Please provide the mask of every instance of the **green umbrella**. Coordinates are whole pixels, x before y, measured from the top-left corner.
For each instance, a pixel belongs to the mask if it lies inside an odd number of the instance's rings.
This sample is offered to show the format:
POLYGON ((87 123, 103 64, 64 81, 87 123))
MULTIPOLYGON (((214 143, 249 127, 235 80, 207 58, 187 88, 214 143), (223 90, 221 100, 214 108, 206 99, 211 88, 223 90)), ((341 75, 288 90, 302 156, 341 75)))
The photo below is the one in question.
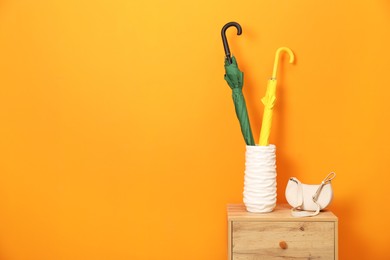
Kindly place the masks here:
POLYGON ((238 31, 238 36, 242 30, 239 24, 234 22, 230 22, 223 27, 222 32, 222 37, 224 45, 226 55, 225 62, 225 79, 232 90, 232 95, 235 107, 236 114, 240 124, 242 134, 247 145, 255 145, 252 133, 244 96, 242 91, 243 85, 243 72, 239 70, 237 62, 234 56, 230 58, 230 52, 226 38, 225 32, 228 27, 235 26, 238 31))
POLYGON ((233 55, 231 65, 227 58, 225 61, 225 79, 232 90, 232 95, 235 107, 236 114, 238 119, 240 123, 241 131, 247 145, 255 145, 254 140, 251 129, 245 99, 242 91, 243 85, 243 73, 239 69, 235 58, 233 55))

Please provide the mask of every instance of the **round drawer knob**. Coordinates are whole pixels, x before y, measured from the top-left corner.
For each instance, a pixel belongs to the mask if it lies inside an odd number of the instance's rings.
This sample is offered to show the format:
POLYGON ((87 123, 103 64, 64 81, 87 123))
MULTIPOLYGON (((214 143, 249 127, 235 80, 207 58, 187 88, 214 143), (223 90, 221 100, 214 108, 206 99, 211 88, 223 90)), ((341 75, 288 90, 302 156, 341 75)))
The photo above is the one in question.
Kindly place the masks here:
POLYGON ((280 241, 279 244, 280 248, 283 249, 287 249, 287 247, 288 247, 286 242, 284 241, 280 241))

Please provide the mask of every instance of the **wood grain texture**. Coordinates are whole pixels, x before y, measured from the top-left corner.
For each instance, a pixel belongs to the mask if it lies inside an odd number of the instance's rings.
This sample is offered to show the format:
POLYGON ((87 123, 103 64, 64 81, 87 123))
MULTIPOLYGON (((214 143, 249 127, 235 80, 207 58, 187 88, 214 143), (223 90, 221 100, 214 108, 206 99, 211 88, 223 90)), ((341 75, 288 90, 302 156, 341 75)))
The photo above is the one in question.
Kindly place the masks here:
POLYGON ((335 246, 334 227, 334 222, 233 222, 233 229, 232 245, 233 259, 248 259, 253 259, 254 256, 264 259, 280 259, 280 257, 290 257, 294 259, 334 259, 335 246), (287 245, 287 249, 282 249, 279 244, 283 240, 287 245))
POLYGON ((286 205, 278 205, 276 209, 271 213, 263 214, 250 213, 246 211, 244 206, 240 204, 228 206, 228 260, 298 259, 338 259, 338 219, 332 212, 326 211, 315 217, 297 218, 291 217, 290 208, 286 205))
MULTIPOLYGON (((254 213, 248 212, 243 204, 229 204, 227 207, 227 211, 229 212, 228 216, 228 220, 233 221, 302 221, 302 218, 296 218, 291 215, 291 207, 286 204, 281 204, 276 206, 273 212, 267 213, 254 213)), ((323 221, 337 221, 337 218, 331 211, 325 210, 321 211, 319 215, 312 217, 306 217, 304 221, 312 221, 316 222, 323 221)))

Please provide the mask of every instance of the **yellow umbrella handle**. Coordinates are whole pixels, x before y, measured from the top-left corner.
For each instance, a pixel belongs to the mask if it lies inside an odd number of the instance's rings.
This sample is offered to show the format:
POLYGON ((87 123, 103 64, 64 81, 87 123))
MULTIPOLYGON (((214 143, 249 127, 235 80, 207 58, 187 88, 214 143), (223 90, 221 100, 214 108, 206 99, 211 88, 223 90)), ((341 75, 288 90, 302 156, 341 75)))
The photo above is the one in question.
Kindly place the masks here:
POLYGON ((277 51, 275 56, 275 60, 273 70, 272 79, 276 79, 277 74, 278 64, 280 59, 281 53, 282 52, 284 51, 288 53, 290 58, 289 62, 292 63, 294 62, 294 55, 291 49, 290 49, 286 47, 280 47, 277 51))

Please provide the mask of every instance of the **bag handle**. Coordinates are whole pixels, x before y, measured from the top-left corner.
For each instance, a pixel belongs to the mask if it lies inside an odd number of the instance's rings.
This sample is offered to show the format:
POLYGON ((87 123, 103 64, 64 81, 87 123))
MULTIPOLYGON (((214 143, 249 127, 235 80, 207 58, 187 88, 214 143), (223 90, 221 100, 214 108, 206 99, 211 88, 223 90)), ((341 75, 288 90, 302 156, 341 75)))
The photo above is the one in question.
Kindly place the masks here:
POLYGON ((337 176, 334 172, 330 172, 326 177, 321 183, 319 187, 315 193, 312 197, 313 202, 317 205, 317 208, 315 212, 303 211, 299 209, 303 204, 303 197, 302 186, 301 182, 297 182, 298 188, 301 192, 298 192, 298 200, 300 203, 300 205, 291 209, 291 213, 293 217, 305 217, 314 216, 318 215, 320 211, 320 207, 319 203, 317 203, 318 198, 322 190, 323 186, 330 182, 337 176))
POLYGON ((321 191, 324 185, 328 183, 336 177, 336 174, 334 172, 330 172, 332 173, 329 173, 326 177, 321 183, 321 184, 314 195, 312 197, 313 201, 316 203, 320 194, 321 191))

